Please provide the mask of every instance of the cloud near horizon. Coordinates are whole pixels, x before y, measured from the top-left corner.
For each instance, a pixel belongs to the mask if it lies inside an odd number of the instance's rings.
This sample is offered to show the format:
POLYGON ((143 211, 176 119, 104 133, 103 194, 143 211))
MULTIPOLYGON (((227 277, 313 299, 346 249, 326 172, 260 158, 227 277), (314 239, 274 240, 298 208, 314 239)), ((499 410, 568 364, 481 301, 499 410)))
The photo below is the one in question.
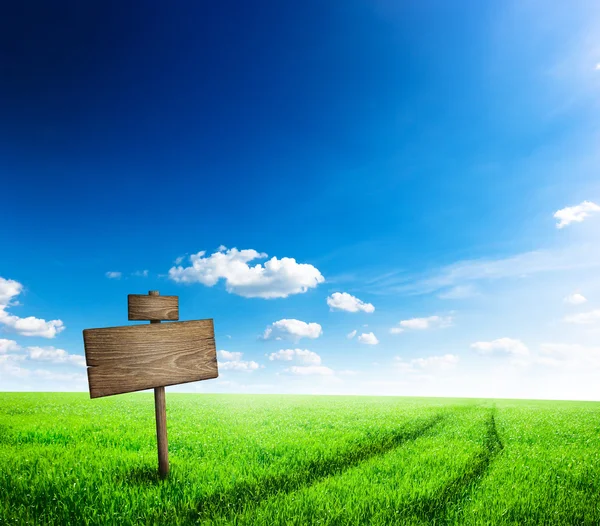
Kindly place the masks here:
POLYGON ((497 339, 487 342, 481 341, 471 344, 471 348, 483 355, 503 354, 517 356, 525 356, 529 354, 529 350, 524 343, 517 339, 505 337, 497 339))
POLYGON ((600 309, 596 309, 588 312, 580 313, 572 315, 565 316, 564 321, 568 323, 584 325, 594 324, 600 322, 600 309))
POLYGON ((321 357, 315 352, 305 349, 301 349, 282 349, 269 355, 269 361, 291 361, 295 359, 302 363, 313 365, 321 365, 321 357))
POLYGON ((402 371, 402 372, 411 373, 421 372, 425 370, 446 370, 453 369, 458 364, 460 360, 458 356, 453 354, 444 354, 446 355, 435 356, 431 356, 423 358, 415 358, 410 360, 406 360, 399 356, 395 356, 393 366, 402 371))
POLYGON ((258 363, 254 361, 242 361, 243 352, 231 352, 224 350, 220 350, 217 352, 218 360, 218 369, 223 370, 249 372, 256 371, 260 367, 258 363))

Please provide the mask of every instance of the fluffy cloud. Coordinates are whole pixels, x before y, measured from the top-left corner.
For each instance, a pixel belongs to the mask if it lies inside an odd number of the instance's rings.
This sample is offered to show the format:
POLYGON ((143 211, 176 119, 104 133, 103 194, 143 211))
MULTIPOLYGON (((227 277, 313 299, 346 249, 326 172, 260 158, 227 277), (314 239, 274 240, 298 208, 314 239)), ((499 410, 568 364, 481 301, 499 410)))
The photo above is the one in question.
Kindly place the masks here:
POLYGON ((219 350, 218 353, 218 357, 222 359, 222 360, 233 361, 237 361, 241 360, 243 353, 239 352, 231 352, 224 350, 219 350))
POLYGON ((122 273, 117 271, 110 271, 105 273, 106 277, 110 279, 119 279, 122 277, 122 273))
POLYGON ((218 251, 205 258, 206 251, 202 251, 190 256, 191 266, 185 267, 180 266, 172 267, 169 271, 169 278, 176 282, 187 283, 201 283, 212 288, 221 278, 225 281, 226 291, 245 297, 258 297, 267 299, 276 298, 284 298, 292 294, 303 293, 323 282, 324 278, 316 267, 309 264, 299 264, 292 258, 271 258, 262 265, 249 266, 248 263, 254 260, 268 258, 267 254, 258 252, 252 249, 243 250, 231 249, 221 246, 218 251))
POLYGON ((271 326, 266 328, 263 334, 263 339, 270 339, 279 335, 283 335, 297 340, 304 338, 315 339, 322 335, 322 328, 320 324, 312 322, 308 323, 295 319, 283 319, 273 323, 271 326))
POLYGON ((600 206, 590 201, 584 201, 578 205, 561 209, 555 212, 553 217, 559 220, 556 227, 560 229, 574 222, 581 222, 592 214, 595 213, 600 212, 600 206))
POLYGON ((27 347, 26 350, 31 360, 38 361, 44 361, 59 364, 68 363, 84 367, 86 366, 86 362, 84 356, 72 354, 70 354, 66 351, 62 349, 56 349, 53 347, 39 347, 35 346, 33 347, 27 347))
POLYGON ((592 324, 596 323, 600 321, 600 308, 592 311, 566 316, 563 320, 568 323, 579 324, 592 324))
POLYGON ((87 376, 85 373, 74 373, 53 371, 42 369, 28 369, 20 366, 15 363, 4 362, 0 359, 0 376, 4 376, 22 379, 38 380, 48 380, 64 382, 69 382, 66 384, 51 386, 57 390, 71 389, 74 387, 77 389, 83 386, 87 376), (74 383, 79 385, 73 385, 74 383))
POLYGON ((411 329, 422 330, 430 328, 441 328, 450 326, 452 323, 452 319, 450 316, 446 317, 442 317, 435 315, 427 317, 419 318, 414 318, 406 320, 403 320, 399 322, 400 327, 404 329, 411 329))
POLYGON ((86 366, 85 358, 81 355, 71 354, 62 349, 57 349, 51 346, 47 347, 32 346, 28 347, 23 347, 12 340, 0 339, 0 354, 3 362, 7 362, 22 361, 26 360, 32 362, 47 362, 55 364, 66 364, 84 367, 86 366), (17 353, 15 354, 7 354, 9 353, 17 353))
POLYGON ((393 335, 399 334, 404 332, 404 329, 400 327, 394 327, 389 330, 390 334, 395 334, 393 335))
POLYGON ((23 287, 22 284, 14 280, 6 279, 0 277, 0 308, 8 306, 12 298, 18 296, 21 292, 23 287))
POLYGON ((481 341, 471 344, 471 348, 483 355, 502 354, 517 356, 525 356, 529 354, 529 349, 519 340, 505 337, 486 342, 481 341))
POLYGON ((0 339, 0 354, 16 351, 18 351, 20 348, 16 341, 12 340, 4 339, 0 339))
POLYGON ((578 305, 586 302, 587 300, 582 294, 578 293, 574 293, 569 295, 564 298, 564 302, 573 305, 578 305))
POLYGON ((133 276, 138 277, 148 277, 149 273, 149 271, 147 270, 143 270, 141 271, 136 271, 132 273, 133 276))
POLYGON ((259 368, 259 364, 254 361, 245 361, 241 360, 243 353, 239 352, 231 352, 224 350, 219 350, 217 354, 219 359, 218 366, 220 370, 229 370, 250 372, 259 368))
POLYGON ((12 304, 11 300, 20 294, 23 288, 22 284, 18 282, 0 277, 0 323, 12 329, 19 334, 25 336, 35 336, 47 338, 53 338, 65 328, 62 320, 54 320, 48 321, 30 316, 31 317, 21 318, 5 311, 12 304))
POLYGON ((35 336, 47 338, 53 338, 64 329, 63 322, 60 320, 47 321, 33 317, 21 318, 7 313, 0 309, 0 323, 1 323, 13 329, 19 334, 25 336, 35 336))
POLYGON ((320 375, 329 376, 334 374, 334 371, 328 367, 322 366, 291 366, 283 371, 296 375, 320 375))
POLYGON ((376 337, 373 332, 369 332, 371 333, 364 333, 358 336, 358 341, 361 343, 371 345, 376 345, 380 342, 379 341, 376 337))
POLYGON ((303 363, 314 365, 321 365, 321 357, 316 353, 310 350, 294 349, 282 349, 269 355, 269 360, 274 361, 274 360, 289 361, 293 360, 294 358, 303 363))
POLYGON ((357 334, 357 330, 354 330, 347 334, 347 338, 349 339, 353 339, 356 335, 357 334))
POLYGON ((330 308, 330 310, 341 310, 349 312, 357 312, 362 311, 368 313, 374 312, 375 308, 372 304, 364 302, 348 293, 335 292, 327 298, 327 304, 330 308))

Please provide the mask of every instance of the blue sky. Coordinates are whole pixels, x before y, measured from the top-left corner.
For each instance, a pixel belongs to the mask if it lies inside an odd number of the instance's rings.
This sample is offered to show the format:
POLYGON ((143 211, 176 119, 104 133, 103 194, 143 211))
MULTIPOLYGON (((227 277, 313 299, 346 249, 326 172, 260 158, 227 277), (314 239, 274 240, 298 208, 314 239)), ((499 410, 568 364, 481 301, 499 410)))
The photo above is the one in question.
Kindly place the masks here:
POLYGON ((12 51, 2 57, 0 156, 2 227, 0 231, 0 390, 86 390, 82 329, 128 324, 126 295, 155 289, 180 296, 180 320, 214 317, 220 365, 219 379, 168 389, 200 392, 309 393, 600 399, 599 167, 600 9, 589 2, 431 2, 345 2, 282 2, 155 5, 139 8, 66 2, 53 12, 14 5, 0 23, 4 48, 12 51))

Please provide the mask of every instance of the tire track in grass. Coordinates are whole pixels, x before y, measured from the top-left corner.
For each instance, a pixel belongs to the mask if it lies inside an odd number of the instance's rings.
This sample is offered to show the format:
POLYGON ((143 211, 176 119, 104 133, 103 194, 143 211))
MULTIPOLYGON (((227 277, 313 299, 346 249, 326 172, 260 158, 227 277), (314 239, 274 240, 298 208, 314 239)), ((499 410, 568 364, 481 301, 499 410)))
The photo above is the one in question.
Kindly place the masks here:
POLYGON ((248 482, 239 482, 229 489, 209 495, 200 502, 197 508, 189 514, 188 520, 197 521, 220 517, 227 517, 247 511, 262 501, 277 495, 286 494, 309 486, 332 475, 337 475, 359 464, 376 456, 382 455, 424 435, 446 418, 446 414, 438 414, 416 428, 412 429, 402 429, 385 435, 376 440, 372 440, 328 459, 317 459, 306 463, 292 472, 272 475, 256 481, 248 482))
POLYGON ((404 519, 411 517, 415 517, 429 524, 444 524, 448 508, 464 499, 472 488, 480 482, 492 462, 504 447, 497 431, 495 420, 495 410, 492 411, 486 423, 486 435, 483 449, 468 463, 464 472, 449 482, 437 493, 429 497, 418 499, 402 510, 404 519))

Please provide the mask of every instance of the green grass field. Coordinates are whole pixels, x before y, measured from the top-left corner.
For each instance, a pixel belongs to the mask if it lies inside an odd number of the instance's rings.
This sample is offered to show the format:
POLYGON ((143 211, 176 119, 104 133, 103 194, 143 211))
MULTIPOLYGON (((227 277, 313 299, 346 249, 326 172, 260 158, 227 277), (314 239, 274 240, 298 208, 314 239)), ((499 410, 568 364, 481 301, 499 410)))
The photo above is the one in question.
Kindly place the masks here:
POLYGON ((167 394, 167 404, 171 474, 167 481, 158 480, 152 394, 143 393, 90 400, 86 394, 0 393, 0 524, 242 524, 247 525, 296 524, 377 525, 400 524, 521 524, 600 524, 600 403, 367 397, 202 395, 167 394))

